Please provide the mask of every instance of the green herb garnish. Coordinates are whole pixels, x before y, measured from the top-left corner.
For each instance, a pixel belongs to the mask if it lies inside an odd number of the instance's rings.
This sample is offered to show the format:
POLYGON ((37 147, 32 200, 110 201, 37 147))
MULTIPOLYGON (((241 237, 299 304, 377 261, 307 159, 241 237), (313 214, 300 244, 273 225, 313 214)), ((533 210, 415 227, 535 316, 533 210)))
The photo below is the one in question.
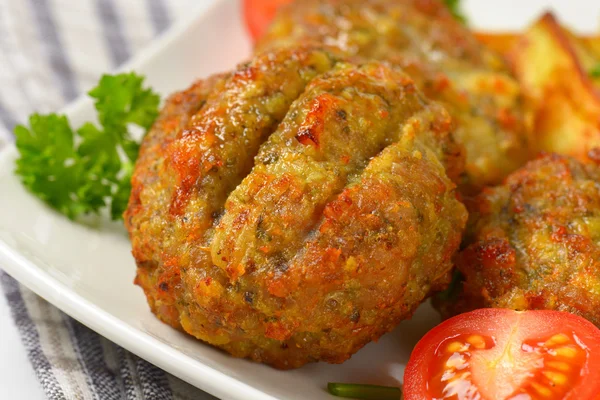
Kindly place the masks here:
POLYGON ((397 387, 390 387, 373 385, 357 384, 335 383, 328 383, 328 392, 333 395, 340 397, 360 399, 371 400, 401 400, 401 390, 397 387))
POLYGON ((444 2, 454 17, 458 20, 463 23, 467 22, 466 18, 463 13, 461 9, 460 2, 462 0, 444 0, 444 2))
POLYGON ((598 64, 593 68, 591 69, 589 73, 592 78, 600 78, 600 64, 598 64))
POLYGON ((15 129, 16 145, 21 157, 16 161, 16 173, 31 192, 57 210, 72 219, 85 214, 97 213, 109 204, 112 218, 119 219, 126 207, 131 187, 130 178, 140 145, 130 134, 130 126, 134 125, 147 131, 158 116, 159 96, 150 89, 142 87, 144 78, 132 73, 115 75, 104 75, 97 86, 88 93, 94 100, 101 128, 88 121, 74 132, 66 116, 54 114, 43 115, 33 114, 29 119, 29 128, 19 124, 15 129))

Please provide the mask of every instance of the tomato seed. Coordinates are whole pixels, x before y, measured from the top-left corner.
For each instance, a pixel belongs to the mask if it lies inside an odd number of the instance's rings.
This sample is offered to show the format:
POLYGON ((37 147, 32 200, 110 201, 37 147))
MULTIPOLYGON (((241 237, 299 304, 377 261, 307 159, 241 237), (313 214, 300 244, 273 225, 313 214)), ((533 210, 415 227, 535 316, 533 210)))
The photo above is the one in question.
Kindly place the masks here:
POLYGON ((560 371, 565 372, 569 371, 570 367, 567 363, 559 361, 549 361, 545 363, 546 366, 560 371))
POLYGON ((556 355, 568 358, 574 358, 577 354, 577 350, 570 346, 563 346, 565 347, 561 347, 554 349, 553 350, 553 351, 556 355))
POLYGON ((544 343, 548 348, 557 344, 562 344, 569 343, 571 340, 568 336, 562 333, 554 335, 544 343))
POLYGON ((531 382, 531 385, 536 392, 541 395, 545 397, 549 397, 552 396, 552 390, 536 382, 531 382))
POLYGON ((477 349, 482 349, 486 347, 486 343, 484 338, 482 336, 478 335, 473 335, 467 338, 467 342, 477 349))
POLYGON ((463 348, 464 348, 464 344, 456 341, 452 342, 447 346, 447 351, 451 353, 460 352, 464 351, 463 348))
POLYGON ((548 378, 550 380, 557 385, 563 385, 567 382, 567 378, 564 374, 552 371, 542 371, 542 374, 548 378))

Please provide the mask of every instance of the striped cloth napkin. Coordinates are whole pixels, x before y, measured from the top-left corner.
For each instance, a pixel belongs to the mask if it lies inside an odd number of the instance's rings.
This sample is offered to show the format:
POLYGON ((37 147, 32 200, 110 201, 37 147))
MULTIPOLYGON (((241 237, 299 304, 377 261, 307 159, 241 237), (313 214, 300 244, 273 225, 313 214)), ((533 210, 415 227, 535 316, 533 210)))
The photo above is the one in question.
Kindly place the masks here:
MULTIPOLYGON (((154 37, 162 32, 189 8, 204 0, 0 0, 0 125, 0 148, 12 139, 12 130, 16 124, 25 122, 29 113, 55 111, 96 84, 101 74, 117 67, 141 49, 154 37)), ((52 400, 139 400, 200 400, 213 398, 117 346, 66 315, 24 287, 0 270, 0 291, 4 293, 31 363, 47 397, 52 400)))

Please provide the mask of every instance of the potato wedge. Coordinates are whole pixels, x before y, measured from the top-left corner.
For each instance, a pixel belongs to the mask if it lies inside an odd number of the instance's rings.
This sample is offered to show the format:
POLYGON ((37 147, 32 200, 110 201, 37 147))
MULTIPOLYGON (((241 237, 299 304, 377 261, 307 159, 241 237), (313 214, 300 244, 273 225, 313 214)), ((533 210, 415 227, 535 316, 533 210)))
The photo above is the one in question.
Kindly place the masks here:
MULTIPOLYGON (((475 35, 478 40, 489 48, 498 53, 507 56, 517 42, 522 37, 521 33, 515 32, 475 32, 475 35)), ((596 61, 600 60, 600 36, 586 36, 574 35, 573 33, 568 31, 563 27, 563 30, 567 31, 572 39, 578 42, 578 44, 584 47, 585 51, 589 52, 596 61)))
POLYGON ((511 32, 512 33, 484 32, 476 32, 475 35, 478 40, 489 48, 498 53, 502 55, 506 56, 515 44, 520 38, 520 34, 511 32))
POLYGON ((586 48, 593 56, 594 57, 594 61, 596 62, 600 61, 600 37, 582 37, 578 39, 581 41, 581 42, 586 48))
POLYGON ((591 50, 595 42, 579 40, 572 33, 561 27, 552 14, 547 13, 516 41, 511 50, 507 53, 507 57, 524 90, 531 113, 532 129, 532 143, 538 151, 556 152, 573 156, 586 161, 591 157, 596 158, 591 150, 600 146, 600 93, 595 86, 589 72, 596 62, 598 54, 591 50))

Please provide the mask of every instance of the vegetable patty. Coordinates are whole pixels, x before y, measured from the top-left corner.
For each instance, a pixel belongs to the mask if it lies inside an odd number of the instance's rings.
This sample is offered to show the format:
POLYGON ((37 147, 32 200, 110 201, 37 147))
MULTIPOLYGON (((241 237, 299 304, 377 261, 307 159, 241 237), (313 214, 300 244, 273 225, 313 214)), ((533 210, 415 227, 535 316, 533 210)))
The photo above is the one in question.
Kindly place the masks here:
POLYGON ((378 338, 409 316, 431 291, 445 287, 467 217, 464 206, 457 200, 456 187, 445 171, 460 171, 464 162, 460 146, 452 140, 452 119, 441 106, 425 99, 409 76, 398 68, 383 63, 343 60, 335 51, 312 47, 293 47, 264 51, 232 73, 208 79, 171 98, 151 133, 145 139, 134 174, 132 198, 125 216, 138 268, 136 282, 144 289, 153 312, 164 321, 238 357, 244 357, 285 369, 298 367, 312 361, 342 362, 367 343, 378 338))
POLYGON ((467 246, 457 257, 457 267, 465 279, 456 289, 463 289, 457 298, 438 302, 445 316, 481 307, 509 308, 517 310, 536 309, 548 309, 570 312, 582 316, 600 327, 600 184, 600 168, 593 164, 583 164, 571 158, 554 154, 542 156, 511 175, 503 185, 485 190, 469 207, 472 212, 467 246))
MULTIPOLYGON (((478 192, 486 185, 496 184, 527 161, 529 154, 522 105, 522 95, 519 85, 510 74, 501 57, 484 47, 467 28, 457 21, 443 4, 436 0, 302 0, 282 7, 266 35, 258 45, 258 50, 310 43, 318 43, 334 47, 351 57, 358 56, 374 60, 386 61, 400 66, 415 80, 417 87, 433 100, 440 101, 450 113, 456 126, 455 137, 467 150, 466 168, 460 179, 461 192, 471 195, 478 192)), ((449 171, 450 177, 457 171, 449 171)))

